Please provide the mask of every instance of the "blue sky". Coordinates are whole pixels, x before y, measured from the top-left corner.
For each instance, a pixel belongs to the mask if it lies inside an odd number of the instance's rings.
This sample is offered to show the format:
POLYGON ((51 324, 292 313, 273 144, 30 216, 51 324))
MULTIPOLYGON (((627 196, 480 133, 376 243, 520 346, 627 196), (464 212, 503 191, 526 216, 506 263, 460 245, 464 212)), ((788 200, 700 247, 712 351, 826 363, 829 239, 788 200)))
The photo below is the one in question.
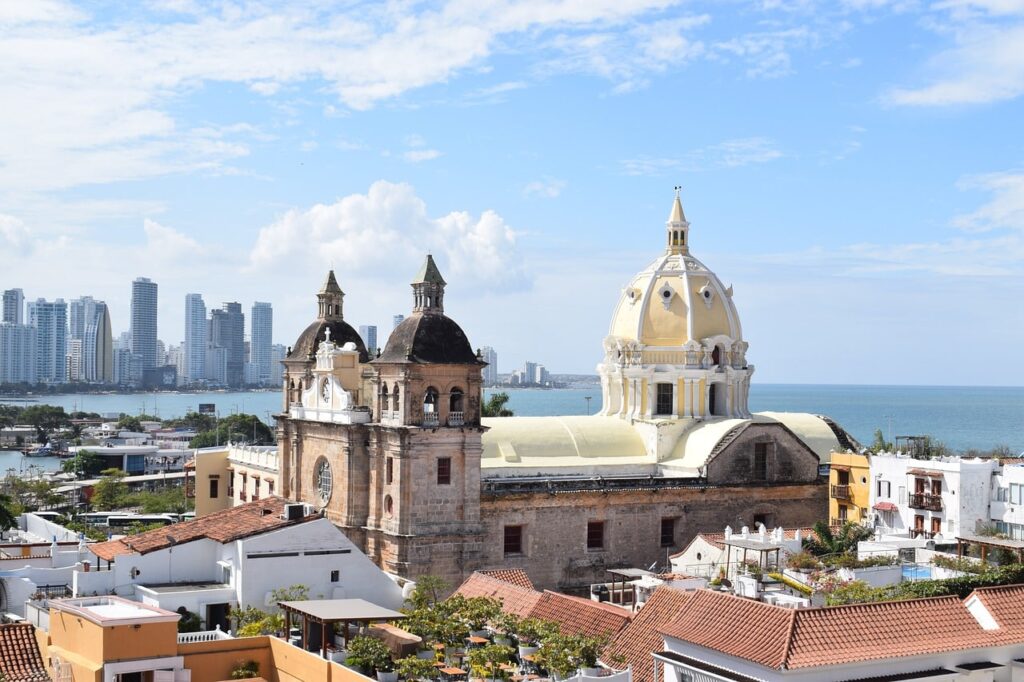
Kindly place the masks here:
POLYGON ((115 333, 126 328, 131 278, 150 275, 161 287, 160 337, 173 344, 182 340, 184 294, 199 291, 211 306, 227 300, 273 302, 276 341, 289 344, 315 312, 313 295, 332 263, 346 292, 346 319, 390 330, 390 316, 411 308, 409 280, 430 250, 450 283, 446 306, 476 346, 495 346, 502 372, 531 358, 555 371, 593 372, 620 288, 660 251, 674 184, 682 184, 694 253, 733 286, 758 382, 1023 385, 1024 215, 1024 4, 1023 0, 785 0, 690 2, 663 0, 527 0, 523 2, 360 2, 218 3, 163 0, 138 3, 39 1, 0 4, 0 287, 21 286, 29 298, 92 295, 111 304, 115 333))

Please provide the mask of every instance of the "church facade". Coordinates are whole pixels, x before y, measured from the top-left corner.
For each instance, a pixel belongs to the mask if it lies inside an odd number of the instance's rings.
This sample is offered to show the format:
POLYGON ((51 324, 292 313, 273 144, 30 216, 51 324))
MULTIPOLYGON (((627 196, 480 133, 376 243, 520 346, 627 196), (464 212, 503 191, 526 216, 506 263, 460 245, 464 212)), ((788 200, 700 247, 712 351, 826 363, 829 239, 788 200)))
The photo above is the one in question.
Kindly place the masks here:
POLYGON ((412 283, 413 311, 392 333, 382 353, 367 348, 343 315, 344 295, 332 271, 318 295, 318 317, 300 336, 284 361, 284 404, 278 423, 281 494, 315 505, 385 570, 404 576, 439 575, 455 585, 476 569, 499 567, 523 567, 537 586, 570 590, 607 580, 607 568, 668 565, 667 555, 701 532, 757 525, 807 526, 827 516, 827 484, 818 472, 831 451, 857 445, 828 418, 806 414, 749 412, 747 401, 752 371, 731 290, 689 252, 689 226, 677 195, 667 224, 665 252, 628 282, 615 309, 599 367, 603 404, 595 416, 481 418, 481 359, 458 324, 444 314, 445 281, 430 255, 412 283))

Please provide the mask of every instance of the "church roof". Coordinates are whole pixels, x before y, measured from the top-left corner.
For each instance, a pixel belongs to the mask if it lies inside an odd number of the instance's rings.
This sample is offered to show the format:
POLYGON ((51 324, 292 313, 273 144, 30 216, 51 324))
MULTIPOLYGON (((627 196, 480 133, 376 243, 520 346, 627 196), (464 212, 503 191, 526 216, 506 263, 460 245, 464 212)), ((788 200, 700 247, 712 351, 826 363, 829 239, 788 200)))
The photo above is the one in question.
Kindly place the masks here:
POLYGON ((440 284, 446 284, 437 267, 432 257, 432 255, 428 254, 424 263, 414 279, 413 284, 426 282, 440 284))
POLYGON ((360 353, 360 362, 367 362, 369 358, 367 349, 360 335, 352 326, 340 319, 317 319, 308 326, 300 335, 294 344, 287 359, 294 360, 306 360, 310 355, 315 354, 320 345, 325 339, 325 330, 330 328, 330 340, 340 347, 346 343, 351 342, 355 344, 360 353))
POLYGON ((320 291, 321 294, 341 294, 343 293, 337 281, 334 271, 330 270, 325 281, 325 282, 320 291))
POLYGON ((384 351, 374 362, 385 363, 463 364, 482 364, 472 349, 466 335, 458 324, 443 314, 415 312, 399 324, 390 335, 384 351))

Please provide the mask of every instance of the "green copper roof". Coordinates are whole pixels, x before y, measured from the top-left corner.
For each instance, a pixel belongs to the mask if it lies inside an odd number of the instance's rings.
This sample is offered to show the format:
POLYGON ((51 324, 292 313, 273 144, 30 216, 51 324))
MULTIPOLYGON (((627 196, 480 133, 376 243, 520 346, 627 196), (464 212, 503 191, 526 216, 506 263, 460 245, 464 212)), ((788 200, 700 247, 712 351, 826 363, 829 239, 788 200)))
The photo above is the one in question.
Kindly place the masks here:
POLYGON ((322 294, 334 294, 343 293, 341 290, 336 278, 333 270, 330 270, 326 280, 320 292, 322 294))
POLYGON ((414 279, 413 284, 424 283, 434 283, 443 285, 446 284, 437 267, 432 257, 432 255, 428 254, 423 266, 414 279))

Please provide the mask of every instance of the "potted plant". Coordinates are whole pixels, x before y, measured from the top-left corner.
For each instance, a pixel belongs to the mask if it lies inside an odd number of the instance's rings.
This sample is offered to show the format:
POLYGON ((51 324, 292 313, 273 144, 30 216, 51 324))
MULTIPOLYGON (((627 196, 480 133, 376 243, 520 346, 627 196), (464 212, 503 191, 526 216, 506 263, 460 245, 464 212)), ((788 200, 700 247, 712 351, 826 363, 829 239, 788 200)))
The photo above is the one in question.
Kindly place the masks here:
POLYGON ((396 671, 403 680, 414 681, 432 680, 436 674, 437 670, 432 660, 426 660, 417 656, 409 656, 396 661, 396 671))
POLYGON ((507 664, 511 662, 516 651, 511 647, 495 644, 488 645, 471 649, 468 655, 468 659, 475 676, 490 680, 505 680, 507 676, 506 671, 501 668, 502 664, 507 664))
POLYGON ((790 555, 787 560, 787 564, 788 568, 804 573, 808 573, 819 567, 819 560, 807 551, 800 551, 790 555))
POLYGON ((501 613, 501 602, 496 599, 487 597, 474 597, 466 600, 459 612, 472 636, 485 637, 489 634, 485 627, 501 613))
POLYGON ((253 659, 246 661, 238 661, 235 667, 231 670, 230 677, 233 680, 242 680, 257 677, 259 672, 259 663, 253 659))
POLYGON ((535 654, 538 650, 539 642, 558 632, 558 625, 535 618, 527 618, 520 621, 516 629, 516 637, 519 643, 519 657, 535 654))
POLYGON ((389 648, 379 639, 369 636, 356 636, 349 644, 347 664, 353 667, 359 667, 368 673, 375 672, 379 682, 397 682, 397 676, 389 648))
POLYGON ((575 638, 572 654, 584 675, 595 677, 599 675, 601 669, 598 665, 598 660, 600 653, 604 646, 605 642, 600 639, 592 637, 581 636, 575 638))
POLYGON ((512 638, 519 626, 521 619, 517 614, 502 611, 491 620, 491 626, 495 633, 494 643, 509 646, 513 644, 512 638))

